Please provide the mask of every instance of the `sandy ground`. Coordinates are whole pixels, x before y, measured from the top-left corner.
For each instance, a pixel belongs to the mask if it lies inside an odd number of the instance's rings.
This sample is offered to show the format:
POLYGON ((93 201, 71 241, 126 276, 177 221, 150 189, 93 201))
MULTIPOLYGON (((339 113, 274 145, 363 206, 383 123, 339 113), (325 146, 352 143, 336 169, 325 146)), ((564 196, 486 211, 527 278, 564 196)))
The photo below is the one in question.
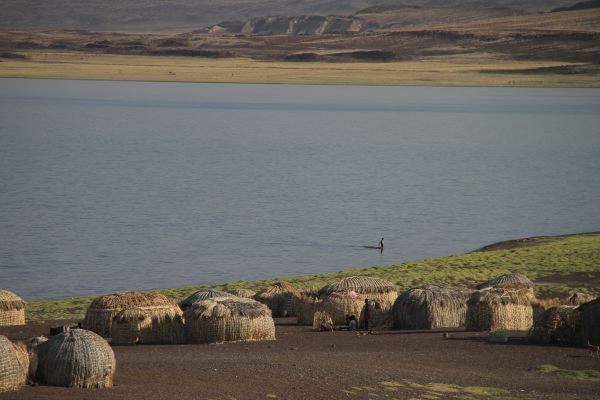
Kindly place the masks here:
MULTIPOLYGON (((360 335, 354 332, 313 332, 307 327, 293 326, 294 319, 278 319, 277 340, 272 342, 234 343, 211 345, 122 346, 113 348, 118 362, 114 389, 71 389, 43 386, 27 387, 18 392, 0 394, 0 399, 267 399, 375 399, 379 398, 464 399, 503 398, 600 399, 600 381, 588 381, 537 372, 537 365, 549 364, 568 369, 600 369, 600 359, 593 359, 585 349, 528 345, 522 338, 516 338, 507 344, 490 344, 483 341, 484 333, 455 332, 446 340, 441 332, 423 331, 383 331, 368 335, 360 335)), ((29 323, 26 327, 1 328, 0 333, 16 340, 44 333, 52 326, 60 325, 55 321, 29 323)))

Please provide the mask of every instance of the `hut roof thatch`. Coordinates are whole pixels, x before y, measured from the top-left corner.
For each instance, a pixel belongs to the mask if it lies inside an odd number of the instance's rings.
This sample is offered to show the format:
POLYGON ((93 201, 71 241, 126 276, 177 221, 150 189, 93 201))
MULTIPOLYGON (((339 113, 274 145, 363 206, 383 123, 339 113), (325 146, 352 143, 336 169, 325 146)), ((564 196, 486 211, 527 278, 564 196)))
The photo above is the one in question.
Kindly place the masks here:
POLYGON ((190 307, 194 303, 198 302, 212 298, 219 297, 231 297, 235 296, 233 294, 210 288, 212 289, 203 289, 194 293, 183 300, 179 302, 180 307, 184 310, 190 307))
POLYGON ((36 374, 37 381, 41 384, 46 384, 56 386, 88 388, 93 388, 111 387, 116 366, 116 362, 113 351, 107 341, 93 332, 81 329, 74 329, 52 337, 37 347, 38 363, 36 374))
POLYGON ((589 302, 595 299, 595 297, 591 295, 583 293, 578 292, 573 294, 567 300, 570 305, 576 306, 584 304, 589 302))
POLYGON ((472 291, 465 288, 455 287, 442 287, 435 285, 426 285, 424 286, 410 289, 402 293, 397 299, 395 303, 405 303, 410 304, 415 307, 419 307, 426 304, 442 303, 445 304, 452 304, 456 303, 465 304, 472 291))
POLYGON ((271 311, 266 305, 251 299, 236 297, 215 297, 195 303, 186 311, 186 315, 193 315, 201 319, 216 318, 229 318, 233 316, 240 316, 250 318, 267 317, 271 317, 271 311))
POLYGON ((488 290, 482 290, 472 293, 468 301, 469 305, 477 303, 483 303, 503 305, 511 304, 525 306, 531 306, 531 299, 527 294, 521 291, 516 290, 490 289, 488 290))
POLYGON ((365 276, 351 276, 325 286, 318 291, 321 296, 339 292, 355 292, 359 294, 370 294, 392 292, 397 292, 398 287, 387 280, 365 276))
POLYGON ((248 298, 253 298, 256 294, 256 292, 250 289, 242 288, 236 288, 228 290, 228 293, 232 294, 239 297, 248 298))
POLYGON ((530 279, 523 275, 518 273, 509 273, 484 282, 476 286, 478 290, 489 288, 507 288, 505 289, 514 288, 533 288, 533 283, 530 279))
POLYGON ((278 282, 265 288, 259 292, 256 296, 260 298, 264 298, 273 297, 282 294, 295 294, 295 295, 299 294, 299 290, 287 283, 283 282, 278 282))
POLYGON ((20 310, 26 308, 26 302, 20 297, 14 293, 10 291, 0 289, 0 311, 5 311, 20 310))
POLYGON ((129 292, 121 292, 100 296, 93 300, 89 307, 91 309, 123 309, 143 307, 151 307, 172 306, 176 305, 173 300, 162 294, 154 292, 141 292, 131 291, 129 292))

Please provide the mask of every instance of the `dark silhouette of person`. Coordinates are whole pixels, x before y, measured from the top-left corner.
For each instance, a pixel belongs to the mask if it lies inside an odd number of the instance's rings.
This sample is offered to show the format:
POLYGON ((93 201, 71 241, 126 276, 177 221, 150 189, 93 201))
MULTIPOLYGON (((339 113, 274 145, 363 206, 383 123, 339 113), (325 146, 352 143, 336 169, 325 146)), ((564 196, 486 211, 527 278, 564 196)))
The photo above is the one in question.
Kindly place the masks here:
POLYGON ((364 327, 365 331, 369 331, 369 322, 371 318, 371 309, 370 304, 368 299, 365 299, 364 314, 364 327))
POLYGON ((379 246, 381 249, 382 251, 384 247, 384 238, 381 238, 380 243, 379 241, 379 246))

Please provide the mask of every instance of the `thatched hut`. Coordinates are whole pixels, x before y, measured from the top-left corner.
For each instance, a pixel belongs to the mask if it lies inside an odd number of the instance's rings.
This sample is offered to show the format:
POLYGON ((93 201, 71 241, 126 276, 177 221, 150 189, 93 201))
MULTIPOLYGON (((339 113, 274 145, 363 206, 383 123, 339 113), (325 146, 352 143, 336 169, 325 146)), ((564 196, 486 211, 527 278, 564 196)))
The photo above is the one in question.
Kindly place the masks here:
POLYGON ((26 345, 22 342, 13 342, 13 345, 19 366, 20 376, 20 380, 25 384, 27 383, 29 376, 30 363, 30 359, 28 351, 26 345))
POLYGON ((113 319, 111 325, 111 344, 178 344, 184 342, 184 327, 183 312, 178 308, 172 307, 158 310, 149 310, 142 308, 125 309, 119 312, 113 319))
POLYGON ((296 304, 295 308, 297 316, 297 321, 298 325, 306 325, 308 326, 313 325, 314 319, 314 314, 317 310, 322 301, 316 293, 309 291, 302 291, 296 298, 296 304))
POLYGON ((246 341, 275 340, 275 327, 271 312, 267 306, 254 300, 236 297, 218 297, 195 303, 185 311, 186 322, 185 326, 186 336, 189 342, 202 343, 217 343, 229 341, 246 341))
POLYGON ((181 313, 178 305, 172 300, 163 294, 151 292, 122 292, 101 296, 94 299, 87 310, 83 324, 84 328, 92 331, 104 337, 110 337, 112 321, 117 314, 124 310, 139 309, 143 310, 154 319, 159 320, 165 320, 165 323, 171 323, 170 316, 176 313, 181 313))
POLYGON ((37 349, 40 344, 45 342, 49 339, 43 336, 38 336, 40 337, 35 337, 28 339, 25 343, 28 355, 29 361, 28 381, 34 381, 38 363, 37 349))
POLYGON ((402 293, 396 300, 393 307, 394 329, 424 329, 447 328, 464 327, 467 308, 467 301, 472 291, 461 288, 449 287, 442 287, 431 285, 410 289, 402 293))
POLYGON ((354 292, 333 292, 324 298, 321 303, 317 307, 317 311, 322 312, 326 312, 332 319, 334 325, 342 325, 346 323, 346 317, 350 315, 356 316, 357 320, 360 318, 361 312, 364 305, 364 297, 354 292))
POLYGON ((284 282, 278 282, 264 289, 257 294, 254 299, 266 305, 271 309, 273 317, 296 316, 296 309, 295 311, 296 299, 300 293, 296 288, 284 282))
POLYGON ((253 299, 256 294, 256 292, 250 289, 242 288, 235 288, 227 291, 229 293, 239 297, 248 298, 253 299))
POLYGON ((26 302, 20 297, 14 293, 9 291, 0 289, 0 326, 19 325, 25 325, 25 314, 26 302))
POLYGON ((548 309, 537 318, 531 331, 530 336, 533 341, 537 343, 546 344, 557 343, 555 344, 575 345, 581 343, 581 312, 574 307, 570 306, 557 306, 548 309))
MULTIPOLYGON (((369 330, 385 330, 390 329, 393 325, 393 317, 392 310, 385 305, 382 305, 381 301, 368 299, 370 310, 369 330)), ((365 305, 363 301, 363 306, 358 321, 359 327, 365 327, 365 305)))
POLYGON ((578 292, 576 292, 571 295, 567 300, 567 304, 574 306, 578 306, 589 302, 595 299, 595 296, 589 294, 578 292))
POLYGON ((15 348, 9 339, 4 336, 0 335, 0 392, 13 391, 18 389, 26 383, 22 372, 22 368, 15 348))
POLYGON ((473 292, 467 303, 467 310, 465 326, 467 330, 484 331, 488 330, 492 331, 501 329, 504 330, 529 330, 533 323, 533 311, 528 294, 522 290, 487 289, 473 292))
POLYGON ((376 300, 381 306, 383 310, 390 310, 398 295, 398 287, 387 280, 365 276, 351 276, 325 286, 319 290, 319 296, 324 297, 336 293, 348 293, 353 292, 362 297, 371 300, 376 300))
POLYGON ((534 297, 533 289, 534 285, 532 281, 524 275, 517 273, 509 273, 484 282, 476 286, 476 289, 480 290, 492 288, 512 290, 521 290, 525 292, 530 298, 534 297))
POLYGON ((195 303, 205 300, 217 297, 232 297, 237 296, 230 293, 223 291, 210 288, 211 289, 203 289, 196 292, 186 298, 182 300, 178 303, 182 310, 184 311, 190 307, 195 303))
POLYGON ((81 329, 73 329, 52 337, 47 341, 38 345, 38 366, 36 372, 36 381, 41 384, 56 386, 86 388, 97 388, 112 387, 116 364, 113 351, 107 341, 93 332, 81 329))
POLYGON ((579 306, 578 309, 581 313, 582 325, 582 344, 600 345, 600 297, 594 300, 579 306))

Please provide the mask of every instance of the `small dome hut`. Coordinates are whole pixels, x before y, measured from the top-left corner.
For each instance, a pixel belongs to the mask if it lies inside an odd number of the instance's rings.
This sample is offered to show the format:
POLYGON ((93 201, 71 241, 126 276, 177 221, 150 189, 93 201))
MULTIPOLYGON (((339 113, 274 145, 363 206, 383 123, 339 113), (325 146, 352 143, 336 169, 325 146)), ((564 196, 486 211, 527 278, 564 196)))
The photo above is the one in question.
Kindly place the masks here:
POLYGON ((216 297, 234 297, 235 295, 227 292, 214 289, 203 289, 196 292, 184 299, 179 302, 179 305, 183 311, 190 307, 194 303, 216 297))
POLYGON ((124 310, 129 310, 134 309, 143 310, 153 319, 153 330, 162 324, 170 324, 174 321, 172 317, 175 313, 181 315, 181 311, 175 302, 163 294, 152 292, 122 292, 101 296, 94 299, 87 310, 83 324, 84 328, 92 331, 104 337, 110 337, 112 322, 115 316, 124 310))
POLYGON ((234 295, 238 297, 247 298, 253 299, 256 294, 256 292, 250 289, 242 288, 233 288, 235 289, 231 289, 227 290, 227 292, 234 295))
POLYGON ((596 298, 596 299, 581 305, 577 308, 581 312, 582 326, 582 344, 600 345, 600 298, 596 298))
MULTIPOLYGON (((340 280, 325 286, 319 290, 319 296, 324 297, 336 293, 344 292, 347 293, 353 292, 363 297, 363 303, 365 298, 378 301, 383 310, 390 310, 398 295, 398 287, 387 280, 365 276, 351 276, 340 280)), ((335 322, 336 317, 333 317, 335 322)))
POLYGON ((536 320, 530 334, 532 341, 543 344, 549 344, 553 343, 567 345, 576 345, 581 343, 581 312, 574 307, 570 306, 558 306, 549 308, 539 316, 536 320))
POLYGON ((17 352, 11 341, 4 336, 0 335, 0 392, 14 391, 26 384, 26 376, 24 376, 22 366, 19 360, 17 352))
POLYGON ((216 297, 195 303, 185 311, 185 330, 188 341, 196 343, 217 343, 231 341, 250 341, 275 340, 275 327, 271 312, 267 306, 254 300, 236 297, 216 297))
POLYGON ((183 312, 178 308, 171 307, 165 309, 149 311, 146 309, 140 308, 126 309, 119 312, 113 319, 111 325, 111 344, 123 345, 134 344, 177 344, 184 343, 184 327, 183 312))
POLYGON ((472 291, 463 288, 447 287, 442 287, 431 285, 410 289, 402 293, 396 300, 393 306, 394 329, 427 329, 464 327, 467 308, 467 301, 472 291))
POLYGON ((331 318, 333 322, 333 325, 341 325, 346 324, 346 317, 350 315, 356 316, 357 320, 360 318, 361 312, 364 305, 364 297, 361 296, 354 292, 333 292, 325 297, 317 307, 317 311, 328 314, 331 318))
POLYGON ((509 273, 484 282, 476 286, 476 289, 481 290, 485 289, 494 288, 516 290, 523 290, 529 297, 533 298, 533 289, 534 285, 532 281, 524 275, 517 273, 509 273))
POLYGON ((273 317, 296 316, 296 312, 295 308, 296 302, 296 298, 301 294, 298 290, 292 286, 284 282, 278 282, 264 289, 257 294, 254 299, 266 305, 271 309, 273 317))
POLYGON ((529 330, 533 323, 533 310, 530 301, 530 297, 523 290, 487 289, 474 292, 470 297, 467 303, 467 307, 466 322, 465 326, 467 330, 484 331, 488 330, 492 331, 497 330, 529 330))
POLYGON ((0 326, 19 325, 25 325, 25 314, 26 302, 21 297, 10 291, 0 289, 0 326))
POLYGON ((37 349, 38 357, 38 364, 36 372, 36 381, 41 384, 56 386, 84 388, 97 388, 112 387, 116 364, 114 353, 107 341, 100 336, 93 332, 82 329, 73 329, 52 337, 47 341, 39 345, 37 349))

